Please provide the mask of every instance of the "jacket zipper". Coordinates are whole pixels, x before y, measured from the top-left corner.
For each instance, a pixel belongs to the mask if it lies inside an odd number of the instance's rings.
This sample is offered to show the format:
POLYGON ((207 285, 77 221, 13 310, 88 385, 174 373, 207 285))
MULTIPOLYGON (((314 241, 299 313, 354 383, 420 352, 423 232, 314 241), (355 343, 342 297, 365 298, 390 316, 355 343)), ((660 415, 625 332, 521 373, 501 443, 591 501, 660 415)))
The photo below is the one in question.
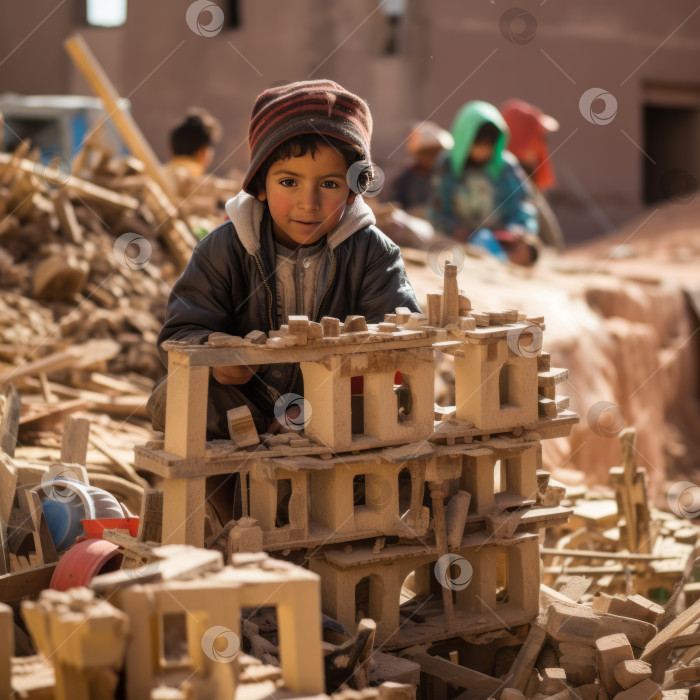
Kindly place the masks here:
POLYGON ((258 268, 264 285, 267 291, 268 295, 268 318, 270 326, 270 329, 274 329, 274 324, 272 318, 273 297, 272 292, 263 271, 262 266, 260 262, 257 253, 254 256, 255 261, 258 268))
POLYGON ((333 252, 331 249, 330 253, 331 257, 331 271, 328 283, 325 289, 318 305, 315 317, 317 320, 321 310, 322 304, 334 280, 335 271, 336 267, 336 260, 333 252))

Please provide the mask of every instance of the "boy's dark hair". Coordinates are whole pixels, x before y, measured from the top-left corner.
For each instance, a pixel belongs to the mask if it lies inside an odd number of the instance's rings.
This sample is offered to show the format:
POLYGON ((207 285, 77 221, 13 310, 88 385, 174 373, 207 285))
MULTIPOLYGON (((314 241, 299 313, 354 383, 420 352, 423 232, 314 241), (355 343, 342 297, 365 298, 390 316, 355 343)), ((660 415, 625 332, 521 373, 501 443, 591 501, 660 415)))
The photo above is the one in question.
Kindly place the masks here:
POLYGON ((320 146, 330 146, 339 152, 344 158, 348 171, 348 182, 352 191, 361 194, 369 188, 374 178, 374 172, 370 163, 366 163, 361 153, 351 145, 333 137, 315 134, 302 134, 286 140, 279 144, 263 162, 251 182, 250 189, 255 191, 256 196, 264 187, 267 173, 275 162, 295 157, 303 157, 308 151, 313 158, 320 146), (365 162, 367 167, 359 167, 351 169, 352 164, 365 162))
POLYGON ((482 124, 478 130, 474 138, 474 143, 487 143, 492 146, 496 144, 502 132, 494 123, 486 121, 482 124))
POLYGON ((217 142, 221 135, 221 124, 205 110, 198 108, 193 108, 187 112, 183 121, 171 131, 170 142, 172 153, 177 156, 192 156, 203 147, 209 146, 217 142))

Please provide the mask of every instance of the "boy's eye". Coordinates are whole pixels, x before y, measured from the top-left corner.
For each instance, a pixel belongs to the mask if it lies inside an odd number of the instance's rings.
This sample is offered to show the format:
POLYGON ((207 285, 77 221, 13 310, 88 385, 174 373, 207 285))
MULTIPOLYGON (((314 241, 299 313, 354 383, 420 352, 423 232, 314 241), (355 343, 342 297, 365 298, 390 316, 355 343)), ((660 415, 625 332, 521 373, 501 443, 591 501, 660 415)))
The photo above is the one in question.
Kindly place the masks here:
POLYGON ((295 182, 293 179, 289 178, 285 178, 285 179, 279 181, 279 184, 284 187, 290 187, 294 186, 295 182))
POLYGON ((337 182, 329 180, 323 182, 321 186, 326 188, 333 189, 339 188, 340 186, 337 182))

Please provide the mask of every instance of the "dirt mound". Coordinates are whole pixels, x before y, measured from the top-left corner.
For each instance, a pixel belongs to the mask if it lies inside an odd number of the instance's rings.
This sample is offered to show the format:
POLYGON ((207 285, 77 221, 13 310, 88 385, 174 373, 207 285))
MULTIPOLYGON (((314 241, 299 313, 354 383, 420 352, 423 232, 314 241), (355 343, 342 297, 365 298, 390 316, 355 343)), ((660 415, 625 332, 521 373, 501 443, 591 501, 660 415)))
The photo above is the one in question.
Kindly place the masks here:
MULTIPOLYGON (((698 426, 700 337, 698 319, 689 302, 689 290, 700 282, 700 225, 700 201, 654 209, 613 235, 559 257, 545 255, 534 270, 516 268, 435 245, 429 252, 405 250, 408 273, 422 305, 428 292, 441 288, 440 259, 454 257, 460 266, 459 285, 477 310, 517 308, 531 316, 545 315, 546 329, 543 349, 551 353, 553 366, 568 367, 570 377, 558 392, 571 398, 571 407, 582 417, 569 439, 549 440, 544 452, 545 466, 564 482, 607 483, 609 466, 620 462, 618 434, 625 425, 637 427, 636 463, 648 469, 651 493, 659 504, 665 502, 665 481, 691 477, 700 466, 698 426)), ((439 388, 445 400, 449 400, 449 386, 439 388)))

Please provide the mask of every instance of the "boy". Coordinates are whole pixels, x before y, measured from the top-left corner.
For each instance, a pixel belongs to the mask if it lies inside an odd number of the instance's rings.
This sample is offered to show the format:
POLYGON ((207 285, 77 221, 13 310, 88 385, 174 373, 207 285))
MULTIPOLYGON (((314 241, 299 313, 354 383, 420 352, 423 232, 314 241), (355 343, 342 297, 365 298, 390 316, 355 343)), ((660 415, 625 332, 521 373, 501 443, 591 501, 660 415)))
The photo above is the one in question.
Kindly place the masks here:
POLYGON ((538 227, 537 214, 525 175, 513 155, 506 151, 508 128, 495 106, 481 101, 472 101, 463 106, 456 116, 452 129, 455 144, 452 149, 441 157, 436 166, 433 197, 428 214, 438 230, 460 241, 483 247, 501 260, 529 266, 536 261, 538 246, 538 227))
MULTIPOLYGON (((400 305, 419 312, 413 289, 407 279, 399 248, 374 226, 375 218, 359 193, 367 184, 372 118, 365 102, 332 81, 302 81, 266 90, 255 100, 249 129, 250 165, 243 181, 243 190, 225 205, 230 219, 199 242, 186 269, 172 290, 158 344, 170 338, 203 344, 213 331, 245 336, 249 331, 278 329, 291 315, 302 314, 317 322, 324 316, 364 315, 369 323, 378 322, 400 305)), ((247 404, 259 432, 265 432, 274 420, 274 401, 284 393, 304 394, 298 365, 274 365, 258 367, 215 367, 210 374, 207 438, 228 437, 226 410, 247 404)), ((147 406, 156 431, 164 427, 166 378, 158 381, 147 406)))
POLYGON ((165 167, 167 175, 175 182, 185 178, 198 179, 202 177, 212 161, 214 151, 213 147, 221 138, 221 124, 205 110, 198 108, 190 108, 183 119, 170 133, 170 148, 172 156, 165 167))
POLYGON ((425 212, 431 193, 431 177, 437 158, 443 151, 452 149, 454 142, 452 135, 435 123, 430 121, 426 121, 419 124, 411 131, 405 147, 411 158, 410 163, 405 166, 398 177, 395 184, 395 199, 405 211, 416 216, 425 216, 425 212))

